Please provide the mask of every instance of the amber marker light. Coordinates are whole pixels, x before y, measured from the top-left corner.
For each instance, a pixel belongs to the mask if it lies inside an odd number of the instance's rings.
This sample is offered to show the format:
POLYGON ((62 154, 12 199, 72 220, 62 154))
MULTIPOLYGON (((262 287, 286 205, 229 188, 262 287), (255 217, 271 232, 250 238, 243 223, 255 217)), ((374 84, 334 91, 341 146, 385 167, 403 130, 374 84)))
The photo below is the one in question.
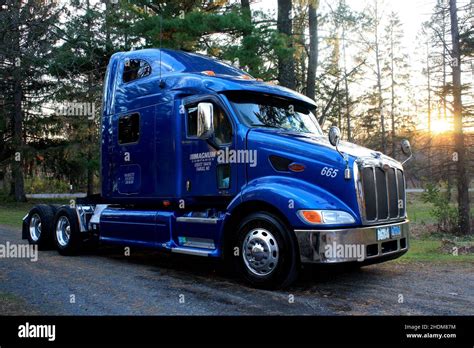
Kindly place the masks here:
POLYGON ((317 211, 313 210, 303 210, 299 212, 301 217, 309 223, 316 224, 322 223, 322 218, 321 214, 317 211))
POLYGON ((253 78, 247 75, 240 75, 241 78, 245 80, 253 80, 253 78))
POLYGON ((202 73, 208 76, 216 76, 215 72, 210 70, 205 70, 207 71, 202 71, 202 73))
POLYGON ((319 224, 336 225, 351 224, 355 223, 355 219, 347 212, 338 210, 301 210, 297 212, 299 216, 304 222, 311 224, 319 224))
POLYGON ((295 172, 303 172, 305 170, 305 166, 303 164, 295 163, 291 163, 288 167, 289 170, 295 172))

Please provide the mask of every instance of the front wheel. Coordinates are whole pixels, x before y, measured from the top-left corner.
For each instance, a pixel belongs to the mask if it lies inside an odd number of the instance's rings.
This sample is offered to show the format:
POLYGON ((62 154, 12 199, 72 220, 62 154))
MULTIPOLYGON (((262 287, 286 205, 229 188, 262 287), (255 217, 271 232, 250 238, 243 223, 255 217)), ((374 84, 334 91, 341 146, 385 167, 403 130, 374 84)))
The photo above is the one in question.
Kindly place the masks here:
POLYGON ((284 223, 274 215, 264 212, 252 214, 245 218, 240 225, 236 236, 233 248, 234 264, 237 270, 244 278, 247 281, 254 286, 264 288, 271 288, 284 287, 290 285, 297 277, 299 266, 296 247, 295 243, 284 223))
POLYGON ((79 229, 79 224, 76 212, 72 208, 66 207, 62 207, 57 212, 55 216, 55 220, 53 232, 53 236, 56 247, 58 251, 61 255, 73 255, 78 252, 81 244, 81 235, 79 229))

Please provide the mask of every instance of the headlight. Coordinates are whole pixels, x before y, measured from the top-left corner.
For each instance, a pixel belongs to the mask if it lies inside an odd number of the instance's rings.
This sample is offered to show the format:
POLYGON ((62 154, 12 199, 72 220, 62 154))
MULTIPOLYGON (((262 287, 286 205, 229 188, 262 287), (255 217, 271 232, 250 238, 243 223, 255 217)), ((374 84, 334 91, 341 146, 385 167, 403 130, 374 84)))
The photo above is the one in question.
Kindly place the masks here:
POLYGON ((348 213, 344 211, 334 210, 301 210, 297 213, 303 221, 307 223, 316 225, 325 224, 337 225, 340 224, 350 224, 355 223, 354 218, 348 213))

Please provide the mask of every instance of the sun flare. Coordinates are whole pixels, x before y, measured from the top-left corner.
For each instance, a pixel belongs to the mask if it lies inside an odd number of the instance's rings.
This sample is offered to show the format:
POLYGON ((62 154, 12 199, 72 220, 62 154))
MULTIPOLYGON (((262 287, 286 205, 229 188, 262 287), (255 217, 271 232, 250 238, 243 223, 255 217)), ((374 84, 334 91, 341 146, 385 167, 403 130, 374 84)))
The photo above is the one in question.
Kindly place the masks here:
POLYGON ((453 126, 451 122, 447 120, 443 119, 439 118, 441 119, 436 119, 432 120, 431 125, 431 133, 436 134, 438 134, 450 132, 453 130, 453 126))

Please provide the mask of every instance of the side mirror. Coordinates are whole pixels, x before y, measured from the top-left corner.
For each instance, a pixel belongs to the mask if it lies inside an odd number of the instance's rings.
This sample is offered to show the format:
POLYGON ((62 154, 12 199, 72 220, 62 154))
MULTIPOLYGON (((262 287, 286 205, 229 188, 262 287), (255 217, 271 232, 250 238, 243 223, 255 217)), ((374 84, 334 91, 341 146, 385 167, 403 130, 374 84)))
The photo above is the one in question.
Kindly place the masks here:
POLYGON ((337 152, 339 153, 345 162, 346 166, 346 167, 344 171, 344 178, 347 180, 351 179, 351 172, 349 166, 349 159, 348 155, 341 152, 338 147, 341 137, 341 133, 339 128, 335 126, 331 126, 329 130, 328 136, 330 144, 335 147, 337 152))
POLYGON ((411 155, 411 147, 410 143, 407 139, 403 139, 401 142, 401 148, 402 152, 406 155, 411 155))
POLYGON ((334 126, 331 126, 328 133, 329 141, 333 147, 334 146, 337 147, 340 141, 341 135, 341 133, 338 127, 334 126))
POLYGON ((413 157, 410 143, 407 139, 403 139, 401 142, 401 149, 404 154, 408 156, 409 156, 406 160, 402 162, 402 166, 403 165, 413 157))
POLYGON ((213 104, 204 102, 198 104, 197 119, 197 136, 203 139, 209 138, 212 134, 214 130, 213 119, 213 104))

